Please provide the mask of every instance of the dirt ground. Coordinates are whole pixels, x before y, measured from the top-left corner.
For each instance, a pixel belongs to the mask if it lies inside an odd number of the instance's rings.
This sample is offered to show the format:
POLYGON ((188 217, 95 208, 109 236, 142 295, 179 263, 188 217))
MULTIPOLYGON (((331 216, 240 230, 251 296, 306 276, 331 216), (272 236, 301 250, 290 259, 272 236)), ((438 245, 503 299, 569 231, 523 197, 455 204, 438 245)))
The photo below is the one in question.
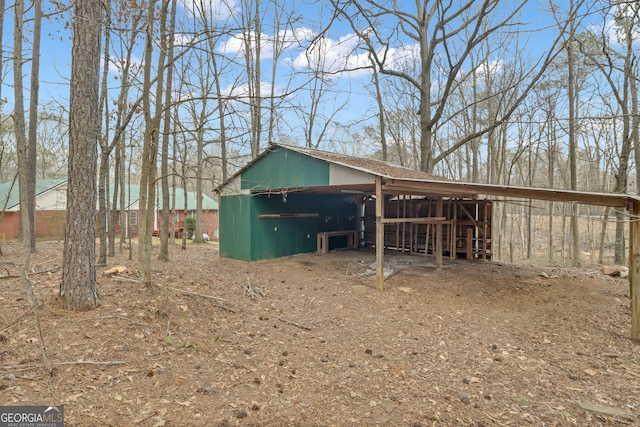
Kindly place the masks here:
POLYGON ((65 405, 65 426, 502 426, 640 425, 640 346, 631 343, 628 280, 606 276, 594 269, 547 268, 486 262, 446 261, 444 270, 436 271, 433 258, 388 254, 387 259, 396 273, 385 281, 385 291, 375 290, 375 276, 364 275, 376 255, 367 250, 302 255, 270 261, 251 263, 219 258, 215 244, 189 245, 186 251, 174 249, 171 263, 154 262, 154 291, 136 282, 136 263, 121 255, 109 261, 109 266, 124 265, 129 269, 118 278, 99 275, 100 308, 79 314, 61 309, 56 300, 60 280, 61 242, 39 242, 39 252, 32 257, 32 279, 39 304, 44 341, 55 371, 52 377, 44 370, 31 307, 16 278, 19 247, 3 241, 0 272, 0 405, 65 405))

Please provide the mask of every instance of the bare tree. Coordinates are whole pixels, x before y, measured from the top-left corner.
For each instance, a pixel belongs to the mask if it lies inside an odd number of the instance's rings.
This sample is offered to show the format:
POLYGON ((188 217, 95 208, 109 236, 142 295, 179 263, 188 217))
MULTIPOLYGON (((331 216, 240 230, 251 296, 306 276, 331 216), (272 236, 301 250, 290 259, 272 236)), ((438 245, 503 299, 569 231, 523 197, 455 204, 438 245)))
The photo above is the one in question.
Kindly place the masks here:
MULTIPOLYGON (((577 75, 576 37, 577 27, 577 20, 578 8, 575 6, 581 6, 582 2, 577 5, 572 0, 566 17, 559 17, 558 8, 552 4, 552 10, 556 19, 558 27, 562 27, 562 22, 568 22, 569 28, 564 38, 563 49, 566 53, 566 62, 567 70, 566 79, 568 110, 568 154, 570 185, 570 189, 577 190, 577 141, 578 137, 577 132, 579 85, 577 75)), ((579 234, 578 219, 578 205, 574 203, 571 207, 570 229, 571 235, 571 252, 572 262, 575 267, 580 266, 579 234)))
POLYGON ((172 110, 171 105, 172 100, 173 66, 175 40, 173 36, 175 32, 176 24, 176 10, 177 4, 176 0, 172 0, 170 21, 168 30, 169 40, 167 55, 167 74, 165 94, 165 102, 163 130, 161 150, 161 175, 162 197, 162 213, 160 231, 160 251, 158 259, 165 261, 169 261, 169 236, 173 231, 173 227, 169 231, 170 214, 171 214, 169 194, 169 170, 168 166, 169 160, 170 135, 172 110))
POLYGON ((144 62, 143 110, 145 121, 145 127, 140 182, 140 193, 139 202, 140 208, 138 238, 138 264, 144 281, 147 286, 151 286, 151 252, 153 227, 156 202, 155 198, 157 169, 156 168, 161 120, 163 108, 164 80, 165 64, 168 38, 166 32, 166 19, 168 14, 169 0, 162 0, 161 9, 156 11, 155 1, 151 0, 148 6, 144 62), (158 12, 160 17, 158 36, 161 45, 157 57, 157 77, 155 81, 155 95, 153 108, 151 97, 153 80, 151 75, 154 49, 155 23, 156 12, 158 12))
POLYGON ((38 117, 39 83, 40 61, 41 31, 42 25, 42 0, 34 0, 33 5, 34 9, 31 66, 30 92, 28 139, 27 155, 28 179, 28 212, 30 232, 30 247, 32 252, 36 252, 35 226, 36 170, 37 133, 38 117))
POLYGON ((24 3, 24 0, 18 0, 14 3, 13 64, 14 92, 14 110, 12 115, 13 121, 14 131, 20 178, 19 182, 20 194, 25 196, 21 205, 20 237, 23 241, 27 237, 30 249, 30 236, 32 233, 32 228, 29 224, 30 216, 28 208, 29 204, 29 185, 30 179, 29 175, 28 142, 26 135, 26 126, 23 77, 23 65, 24 61, 23 54, 24 3), (19 169, 22 164, 22 170, 19 169))
MULTIPOLYGON (((608 32, 608 25, 603 25, 601 35, 585 33, 585 37, 579 39, 579 46, 582 52, 590 61, 589 65, 596 67, 601 73, 610 87, 612 96, 618 106, 621 114, 615 121, 620 121, 623 129, 619 129, 620 143, 616 163, 614 192, 627 192, 629 163, 632 151, 636 153, 636 169, 640 159, 638 125, 638 93, 637 89, 638 69, 637 56, 633 46, 637 29, 640 7, 637 3, 621 2, 613 6, 612 11, 616 30, 617 41, 623 48, 620 52, 614 47, 608 32)), ((614 262, 621 264, 625 261, 625 233, 624 228, 625 212, 619 208, 616 212, 616 238, 614 262)), ((606 22, 610 16, 606 12, 603 17, 606 22)))
MULTIPOLYGON (((487 125, 444 148, 436 145, 435 133, 444 117, 445 108, 455 87, 461 81, 471 52, 502 29, 513 32, 517 24, 515 19, 527 1, 521 1, 512 6, 498 0, 468 1, 460 3, 419 1, 410 9, 393 2, 370 0, 331 0, 338 13, 349 21, 353 29, 365 43, 381 72, 408 81, 420 96, 419 116, 420 122, 420 170, 432 172, 436 164, 461 147, 505 123, 529 93, 543 74, 547 66, 558 53, 556 49, 558 39, 551 42, 542 58, 533 62, 532 67, 521 72, 522 79, 513 87, 520 87, 519 95, 497 119, 487 125), (392 44, 400 39, 414 41, 420 60, 416 75, 395 67, 395 61, 399 54, 392 44), (436 85, 433 79, 437 75, 439 79, 436 85)), ((405 45, 404 55, 411 54, 405 45)))
POLYGON ((109 157, 112 147, 108 142, 109 122, 109 105, 107 83, 110 60, 111 38, 111 19, 112 9, 110 0, 105 0, 104 3, 106 11, 105 15, 102 80, 100 92, 99 107, 99 115, 105 117, 105 122, 104 129, 101 125, 102 121, 99 121, 99 126, 100 161, 99 170, 98 193, 99 218, 98 222, 99 244, 99 252, 98 265, 105 266, 107 259, 107 240, 106 236, 109 195, 109 184, 108 180, 109 166, 109 157))

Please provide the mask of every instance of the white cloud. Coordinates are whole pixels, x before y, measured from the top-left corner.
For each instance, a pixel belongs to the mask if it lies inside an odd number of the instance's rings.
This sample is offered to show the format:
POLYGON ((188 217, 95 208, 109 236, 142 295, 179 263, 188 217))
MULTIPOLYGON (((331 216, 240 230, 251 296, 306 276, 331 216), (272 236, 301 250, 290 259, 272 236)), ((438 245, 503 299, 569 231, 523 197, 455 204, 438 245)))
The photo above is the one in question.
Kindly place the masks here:
MULTIPOLYGON (((385 67, 389 69, 402 72, 406 72, 411 70, 415 70, 417 65, 419 65, 420 49, 418 44, 415 43, 402 46, 398 48, 391 48, 386 54, 385 63, 385 67)), ((378 54, 382 59, 383 52, 378 52, 378 54)))
POLYGON ((193 35, 184 33, 177 33, 173 35, 174 46, 177 47, 187 47, 192 43, 196 41, 196 39, 193 35))
MULTIPOLYGON (((119 77, 122 75, 123 71, 127 66, 126 60, 113 57, 111 57, 109 63, 109 72, 118 76, 119 77)), ((130 76, 135 75, 136 72, 142 68, 143 61, 142 58, 133 55, 130 61, 129 67, 130 71, 130 76)))
MULTIPOLYGON (((305 28, 300 28, 292 30, 283 30, 278 33, 277 37, 264 34, 259 35, 260 43, 261 59, 273 58, 274 46, 276 42, 281 45, 281 49, 286 49, 293 48, 301 44, 306 40, 311 39, 314 35, 312 30, 305 28)), ((243 54, 247 41, 250 45, 251 49, 255 50, 256 44, 258 38, 254 32, 233 35, 218 47, 218 52, 231 56, 235 56, 243 54)))
POLYGON ((370 67, 370 62, 366 53, 356 53, 359 42, 359 38, 354 34, 348 34, 336 40, 325 37, 321 37, 315 40, 312 45, 305 50, 286 62, 291 67, 297 70, 309 70, 320 71, 331 74, 340 74, 349 70, 353 73, 363 74, 369 72, 363 67, 370 67))
POLYGON ((479 66, 477 71, 480 76, 493 77, 497 76, 501 74, 505 68, 505 64, 503 60, 499 59, 494 59, 496 60, 491 60, 485 61, 479 66))
POLYGON ((634 18, 638 11, 639 6, 635 3, 631 2, 612 7, 609 11, 607 19, 604 25, 590 25, 590 31, 595 34, 604 34, 611 43, 618 44, 626 42, 626 33, 622 24, 626 21, 631 23, 631 36, 634 40, 634 44, 640 41, 640 26, 637 20, 637 16, 634 18), (621 20, 617 21, 616 16, 621 20))
MULTIPOLYGON (((228 86, 221 89, 223 95, 229 98, 247 98, 249 95, 249 89, 248 85, 244 84, 242 85, 238 85, 228 86)), ((261 81, 260 90, 263 97, 270 93, 271 89, 271 85, 261 81)), ((278 95, 278 93, 275 94, 278 95)))
MULTIPOLYGON (((220 45, 217 52, 233 56, 240 54, 244 51, 246 42, 250 44, 251 48, 255 50, 256 42, 257 38, 255 32, 248 32, 250 33, 239 34, 232 36, 220 45)), ((260 35, 260 46, 261 52, 268 43, 268 38, 264 35, 260 35)))

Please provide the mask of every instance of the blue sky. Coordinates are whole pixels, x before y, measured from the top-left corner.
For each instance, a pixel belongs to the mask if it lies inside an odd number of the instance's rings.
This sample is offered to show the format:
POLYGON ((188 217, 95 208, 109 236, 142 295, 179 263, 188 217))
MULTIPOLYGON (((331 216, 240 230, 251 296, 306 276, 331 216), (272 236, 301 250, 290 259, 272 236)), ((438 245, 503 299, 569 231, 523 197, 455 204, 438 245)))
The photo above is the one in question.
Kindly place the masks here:
MULTIPOLYGON (((64 100, 68 98, 68 79, 71 60, 72 36, 69 25, 69 12, 54 19, 47 19, 43 21, 41 61, 41 86, 40 98, 43 102, 64 100)), ((327 62, 333 64, 333 69, 343 65, 354 67, 366 63, 366 58, 361 54, 344 57, 356 46, 357 41, 348 25, 344 22, 334 24, 324 41, 324 46, 329 57, 327 62)), ((327 23, 329 12, 320 2, 293 2, 304 19, 298 23, 295 29, 300 37, 304 33, 305 40, 315 36, 319 28, 327 23)), ((13 23, 13 11, 9 0, 8 11, 4 15, 4 32, 3 39, 5 62, 3 69, 5 75, 3 79, 3 97, 9 97, 12 79, 11 64, 6 62, 8 54, 12 51, 13 23)), ((299 69, 308 65, 303 51, 298 51, 296 56, 282 59, 290 66, 299 69)), ((229 37, 225 49, 220 49, 227 52, 239 48, 238 37, 229 37)), ((30 57, 30 32, 25 31, 25 57, 30 57)), ((181 1, 180 9, 184 16, 188 16, 191 7, 181 1)), ((229 6, 224 7, 213 5, 214 10, 228 10, 229 6)), ((44 3, 45 12, 52 12, 51 5, 44 3)), ((29 73, 29 62, 24 67, 25 73, 29 73)), ((533 13, 537 8, 532 5, 529 9, 533 13)), ((269 56, 265 50, 262 55, 269 56)), ((543 2, 532 2, 539 5, 543 2)), ((350 78, 355 77, 352 72, 350 78)))
MULTIPOLYGON (((71 59, 72 37, 68 23, 70 13, 43 21, 40 86, 40 103, 45 110, 57 104, 66 109, 69 97, 68 80, 71 59)), ((284 83, 292 77, 302 79, 299 72, 313 68, 314 64, 299 43, 303 45, 318 35, 319 30, 327 24, 330 14, 324 2, 302 2, 289 0, 281 3, 289 3, 288 8, 297 12, 300 18, 288 30, 292 42, 280 60, 278 68, 282 76, 276 83, 283 85, 279 90, 284 90, 284 83)), ((370 80, 370 74, 363 70, 355 72, 333 74, 329 79, 336 92, 327 102, 327 109, 342 105, 347 105, 341 113, 341 118, 346 124, 374 114, 373 101, 366 88, 370 80)), ((356 49, 358 42, 347 22, 337 22, 317 45, 323 53, 325 70, 337 72, 344 67, 353 69, 367 64, 366 55, 356 49)), ((547 8, 547 1, 530 1, 523 12, 521 21, 528 24, 519 29, 529 30, 530 39, 526 47, 526 53, 534 57, 542 53, 551 41, 555 30, 553 22, 542 10, 547 8)), ((236 19, 240 5, 239 0, 230 0, 223 4, 215 1, 208 4, 220 22, 236 19)), ((241 54, 240 32, 232 32, 218 46, 217 53, 231 57, 241 54)), ((2 111, 8 115, 12 109, 12 74, 10 62, 4 62, 2 96, 8 100, 2 111)), ((11 9, 4 17, 4 32, 5 60, 12 49, 13 15, 11 9)), ((271 61, 268 42, 272 34, 268 24, 269 16, 265 15, 262 54, 266 65, 271 61)), ((405 46, 397 45, 394 54, 398 56, 417 56, 417 50, 410 40, 405 39, 405 46)), ((179 15, 181 19, 188 20, 192 17, 190 0, 181 0, 179 15)), ((110 85, 114 87, 118 85, 117 72, 112 72, 110 85)), ((28 87, 29 62, 24 66, 25 76, 25 87, 28 87)), ((263 83, 265 90, 270 87, 267 69, 263 83)), ((135 53, 138 60, 142 57, 142 44, 135 53)), ((293 123, 288 124, 299 133, 300 127, 293 123)), ((232 89, 237 93, 242 90, 242 86, 232 89)), ((516 3, 508 0, 505 5, 511 5, 516 3)), ((31 49, 27 40, 25 50, 31 49)), ((46 2, 45 10, 52 7, 46 2)), ((112 97, 118 96, 115 89, 112 97)), ((29 57, 30 53, 26 52, 24 57, 29 57)), ((407 6, 414 3, 407 1, 407 6)), ((27 38, 31 35, 26 31, 27 38)))

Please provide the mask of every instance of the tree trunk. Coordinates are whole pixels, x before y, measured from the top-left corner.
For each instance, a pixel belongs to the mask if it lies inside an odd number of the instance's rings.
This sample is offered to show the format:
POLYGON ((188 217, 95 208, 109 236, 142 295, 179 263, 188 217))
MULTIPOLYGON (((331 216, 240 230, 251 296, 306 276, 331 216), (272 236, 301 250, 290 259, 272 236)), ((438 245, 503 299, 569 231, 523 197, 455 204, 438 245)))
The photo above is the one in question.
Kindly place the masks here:
POLYGON ((97 167, 97 150, 99 110, 98 86, 99 82, 101 18, 102 2, 97 0, 76 0, 75 5, 75 16, 73 20, 73 39, 70 93, 70 111, 67 204, 67 213, 60 294, 65 308, 75 310, 87 310, 99 306, 99 301, 96 283, 95 258, 96 171, 97 167))
POLYGON ((31 69, 29 118, 27 158, 28 198, 28 215, 30 234, 30 249, 32 253, 36 252, 35 218, 36 210, 35 202, 36 194, 36 163, 38 110, 39 88, 40 55, 42 16, 42 4, 41 0, 34 0, 33 37, 31 69))
MULTIPOLYGON (((28 183, 21 179, 24 174, 24 179, 29 180, 27 171, 29 162, 28 161, 26 131, 23 78, 22 74, 23 66, 23 36, 24 0, 16 0, 14 4, 14 34, 13 45, 14 49, 13 62, 14 96, 14 104, 13 121, 17 155, 18 155, 18 165, 22 164, 24 167, 19 179, 19 187, 21 192, 28 192, 28 183)), ((30 230, 29 221, 29 215, 22 215, 22 211, 28 213, 28 198, 25 198, 27 205, 21 205, 20 226, 20 239, 24 240, 30 230)))
MULTIPOLYGON (((112 199, 110 214, 108 219, 109 223, 109 242, 108 255, 112 257, 115 256, 115 244, 116 226, 118 215, 118 211, 117 207, 119 202, 120 183, 121 163, 122 161, 120 143, 117 143, 115 148, 114 165, 114 179, 112 199)), ((122 220, 120 223, 122 228, 122 220)))
MULTIPOLYGON (((104 0, 106 21, 104 34, 105 40, 103 54, 103 66, 99 105, 99 114, 101 118, 104 113, 105 121, 105 128, 103 132, 101 124, 103 119, 99 119, 99 134, 100 154, 98 188, 98 194, 99 216, 98 224, 99 242, 99 250, 98 265, 104 266, 107 262, 107 224, 109 195, 107 191, 109 176, 109 158, 112 149, 107 138, 101 136, 104 132, 106 136, 109 132, 109 112, 108 110, 107 83, 110 59, 109 61, 111 25, 110 23, 111 11, 111 4, 110 0, 104 0)), ((111 230, 109 234, 114 234, 111 230)))
MULTIPOLYGON (((575 61, 571 38, 569 43, 567 42, 568 76, 569 128, 569 154, 570 190, 577 190, 577 131, 576 126, 578 98, 577 87, 575 75, 575 61)), ((579 240, 578 205, 574 202, 571 206, 571 217, 570 221, 571 237, 572 267, 579 267, 581 263, 580 259, 579 240)), ((571 34, 574 35, 573 25, 571 25, 571 34)))
POLYGON ((147 33, 145 46, 144 85, 144 93, 143 106, 145 122, 144 143, 141 164, 140 192, 139 203, 140 208, 139 215, 138 242, 138 266, 144 282, 148 288, 151 284, 151 255, 153 226, 155 211, 155 181, 157 174, 156 166, 163 94, 163 83, 166 40, 166 16, 168 5, 168 0, 162 0, 162 9, 159 14, 160 18, 160 29, 158 37, 162 45, 158 56, 157 65, 158 74, 156 79, 155 112, 151 112, 151 97, 153 47, 155 43, 154 31, 155 1, 150 1, 147 18, 147 33))
MULTIPOLYGON (((186 250, 187 238, 189 239, 186 218, 187 220, 188 205, 188 199, 187 182, 185 178, 186 175, 183 174, 182 185, 183 194, 184 200, 184 204, 183 233, 181 247, 182 250, 186 250)), ((185 167, 183 163, 183 172, 185 167)), ((186 158, 186 153, 185 154, 185 160, 186 158)), ((186 147, 185 150, 186 151, 186 147)))
POLYGON ((372 73, 372 77, 374 85, 378 110, 378 120, 380 131, 380 141, 382 152, 382 160, 386 162, 388 159, 388 150, 386 138, 385 117, 385 110, 383 102, 383 97, 379 79, 379 72, 376 64, 369 54, 373 70, 372 73))
MULTIPOLYGON (((161 175, 162 197, 162 213, 160 231, 160 250, 158 259, 162 261, 169 261, 169 238, 173 231, 173 227, 169 230, 170 216, 170 204, 168 168, 170 139, 171 121, 171 106, 173 69, 173 62, 174 44, 172 40, 168 47, 168 65, 165 95, 165 105, 163 131, 161 153, 161 175)), ((169 34, 174 34, 176 18, 176 0, 172 0, 171 13, 169 28, 169 34)))
POLYGON ((98 191, 98 203, 99 207, 98 214, 99 252, 98 261, 98 265, 103 266, 107 264, 107 243, 106 236, 107 214, 107 204, 109 196, 107 193, 107 181, 109 177, 109 155, 105 148, 106 147, 101 147, 99 166, 98 191))

